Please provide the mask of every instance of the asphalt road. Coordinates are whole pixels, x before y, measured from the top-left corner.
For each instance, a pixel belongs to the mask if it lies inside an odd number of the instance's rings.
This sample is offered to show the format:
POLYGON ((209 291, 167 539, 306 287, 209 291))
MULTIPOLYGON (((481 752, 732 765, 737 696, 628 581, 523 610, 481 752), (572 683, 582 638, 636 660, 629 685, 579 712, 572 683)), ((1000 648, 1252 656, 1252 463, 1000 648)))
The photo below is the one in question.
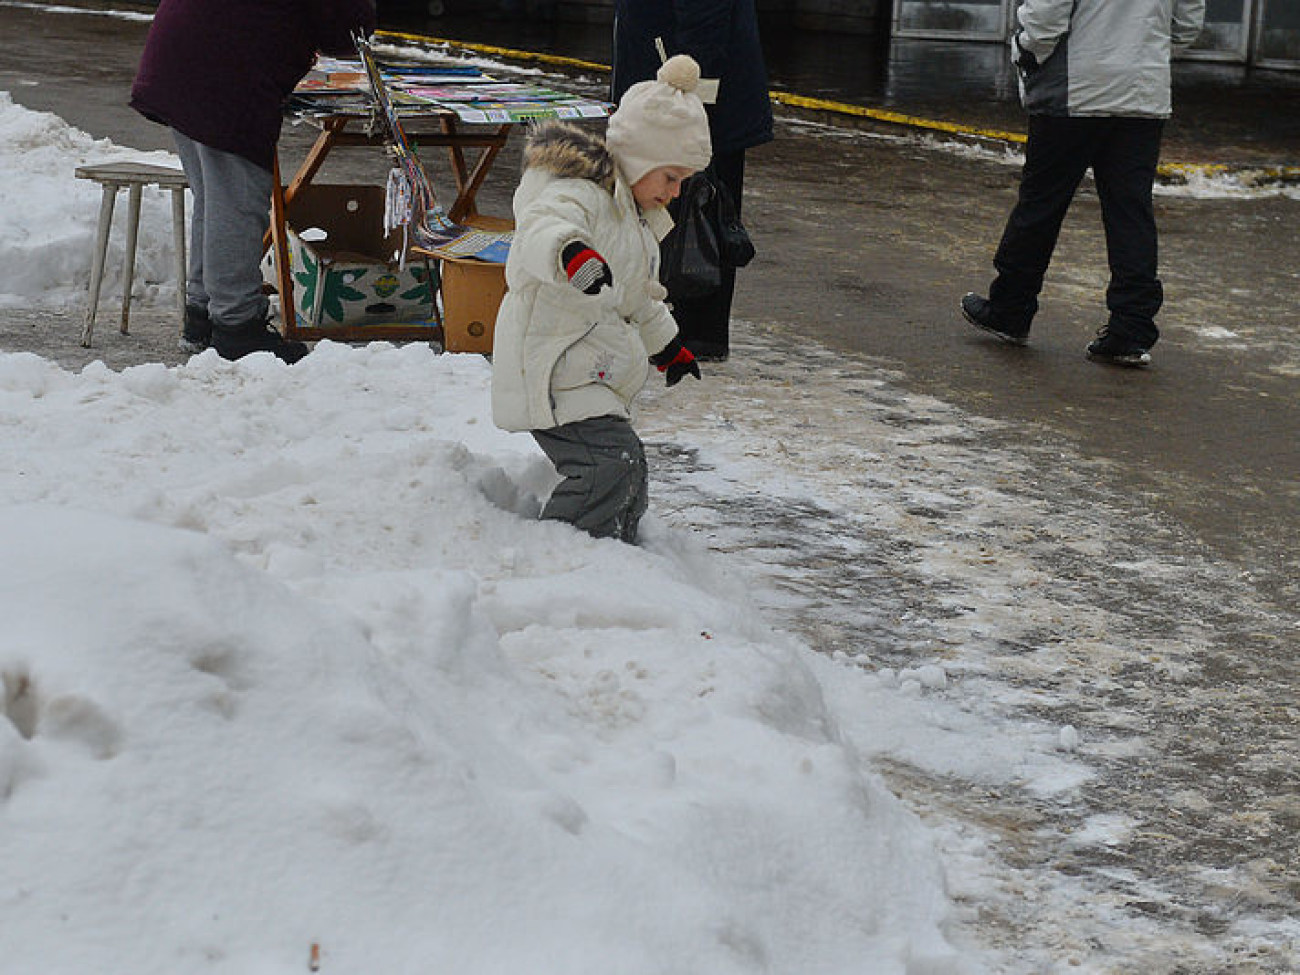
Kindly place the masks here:
POLYGON ((987 288, 993 252, 1016 193, 1016 168, 912 146, 817 136, 783 139, 753 154, 748 219, 759 236, 760 256, 742 278, 736 310, 742 318, 789 323, 792 342, 806 334, 837 348, 877 357, 901 371, 908 387, 1021 426, 1027 441, 1059 436, 1090 457, 1108 459, 1124 492, 1186 524, 1225 558, 1240 562, 1295 607, 1300 562, 1300 200, 1284 198, 1209 200, 1161 196, 1157 202, 1166 303, 1152 369, 1117 369, 1085 361, 1082 349, 1104 320, 1105 254, 1096 195, 1086 189, 1067 219, 1028 349, 1003 346, 963 324, 956 306, 962 292, 987 288))

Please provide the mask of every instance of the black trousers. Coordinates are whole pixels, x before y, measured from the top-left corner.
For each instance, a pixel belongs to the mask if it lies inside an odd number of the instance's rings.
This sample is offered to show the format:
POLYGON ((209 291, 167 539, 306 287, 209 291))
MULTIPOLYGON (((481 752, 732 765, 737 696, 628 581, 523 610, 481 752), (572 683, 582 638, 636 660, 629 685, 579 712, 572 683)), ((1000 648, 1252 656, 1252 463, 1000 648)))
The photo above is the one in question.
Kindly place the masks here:
MULTIPOLYGON (((729 355, 729 327, 731 307, 734 293, 736 269, 724 266, 721 270, 721 289, 711 294, 695 299, 676 299, 671 293, 668 297, 683 344, 697 356, 712 357, 725 357, 729 355)), ((720 182, 728 188, 735 203, 738 216, 741 212, 744 176, 744 150, 734 152, 715 154, 711 164, 720 182)), ((670 207, 675 219, 677 214, 670 207)))
POLYGON ((988 294, 996 317, 1010 329, 1027 328, 1038 307, 1038 297, 1067 211, 1086 170, 1092 168, 1101 208, 1111 275, 1106 297, 1111 332, 1149 348, 1159 336, 1153 319, 1163 303, 1163 289, 1157 276, 1158 246, 1152 194, 1164 123, 1163 119, 1031 116, 1018 202, 1011 213, 993 262, 998 275, 988 294))

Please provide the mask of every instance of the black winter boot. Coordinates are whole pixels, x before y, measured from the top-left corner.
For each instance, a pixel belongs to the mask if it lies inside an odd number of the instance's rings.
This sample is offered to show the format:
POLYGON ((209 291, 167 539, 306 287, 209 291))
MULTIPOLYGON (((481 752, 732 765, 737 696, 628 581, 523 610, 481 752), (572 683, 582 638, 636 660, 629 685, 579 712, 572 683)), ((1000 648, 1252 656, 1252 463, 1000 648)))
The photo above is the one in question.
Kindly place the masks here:
POLYGON ((982 296, 972 292, 967 294, 961 299, 960 306, 962 314, 969 323, 1011 345, 1023 346, 1028 344, 1029 326, 1013 327, 999 320, 993 310, 991 302, 982 296))
POLYGON ((178 346, 181 351, 195 354, 203 352, 210 346, 212 339, 212 324, 205 307, 187 304, 185 310, 178 346))
POLYGON ((1097 333, 1097 337, 1086 347, 1085 354, 1089 360, 1110 364, 1129 367, 1144 367, 1152 363, 1149 347, 1111 332, 1108 327, 1103 326, 1097 333))
POLYGON ((255 352, 269 351, 288 364, 293 364, 308 354, 309 350, 305 343, 286 339, 272 327, 267 318, 256 318, 232 327, 216 322, 212 332, 212 344, 221 357, 228 360, 236 360, 255 352))

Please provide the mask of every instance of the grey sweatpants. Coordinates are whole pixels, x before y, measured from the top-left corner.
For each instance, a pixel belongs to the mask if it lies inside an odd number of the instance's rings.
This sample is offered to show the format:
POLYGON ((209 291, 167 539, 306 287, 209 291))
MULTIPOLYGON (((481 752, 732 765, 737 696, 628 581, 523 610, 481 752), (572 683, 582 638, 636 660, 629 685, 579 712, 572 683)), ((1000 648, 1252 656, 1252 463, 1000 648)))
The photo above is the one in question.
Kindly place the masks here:
POLYGON ((613 416, 600 416, 544 430, 533 430, 532 435, 564 479, 555 489, 543 509, 542 518, 568 522, 596 537, 613 537, 628 543, 636 542, 639 521, 647 509, 647 468, 643 445, 628 420, 613 416))
POLYGON ((269 303, 262 291, 261 261, 263 254, 263 240, 270 223, 270 201, 273 182, 273 173, 240 156, 203 145, 173 130, 178 153, 194 195, 186 304, 206 309, 215 326, 235 326, 266 318, 269 303))

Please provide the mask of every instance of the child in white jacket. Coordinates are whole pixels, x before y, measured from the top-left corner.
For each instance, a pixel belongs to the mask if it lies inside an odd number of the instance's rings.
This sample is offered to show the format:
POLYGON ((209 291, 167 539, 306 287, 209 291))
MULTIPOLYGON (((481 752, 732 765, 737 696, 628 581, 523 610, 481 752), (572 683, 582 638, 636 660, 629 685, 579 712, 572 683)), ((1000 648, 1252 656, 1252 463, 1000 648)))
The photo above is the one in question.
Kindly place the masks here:
POLYGON ((708 165, 711 152, 707 115, 695 90, 700 70, 692 59, 681 54, 664 63, 657 78, 631 87, 611 117, 604 140, 572 124, 541 122, 531 131, 524 153, 525 170, 513 201, 516 229, 506 267, 508 290, 496 320, 492 390, 493 419, 501 429, 530 432, 564 479, 546 503, 541 517, 569 522, 595 536, 634 542, 647 502, 645 451, 630 422, 633 402, 655 364, 671 387, 688 373, 701 377, 693 356, 681 343, 658 278, 659 242, 673 224, 663 207, 678 195, 682 180, 708 165))

